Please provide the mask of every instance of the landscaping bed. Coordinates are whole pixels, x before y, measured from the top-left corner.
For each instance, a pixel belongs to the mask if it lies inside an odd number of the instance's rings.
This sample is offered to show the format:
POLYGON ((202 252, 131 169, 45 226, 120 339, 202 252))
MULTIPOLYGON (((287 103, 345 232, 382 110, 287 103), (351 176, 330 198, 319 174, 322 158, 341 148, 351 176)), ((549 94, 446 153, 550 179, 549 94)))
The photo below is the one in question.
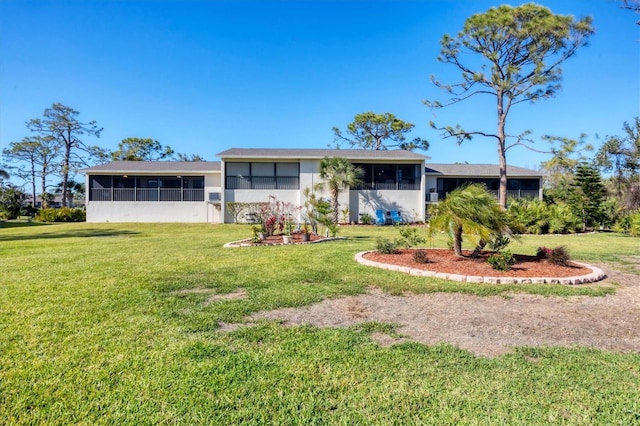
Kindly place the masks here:
POLYGON ((516 277, 565 277, 587 275, 593 271, 583 265, 570 262, 565 266, 552 264, 546 259, 542 259, 536 256, 514 254, 517 263, 507 271, 500 271, 492 268, 487 260, 494 252, 481 252, 477 258, 470 258, 471 251, 463 251, 463 257, 456 256, 451 249, 426 249, 428 263, 419 263, 414 260, 415 249, 403 249, 394 254, 385 254, 375 251, 364 254, 365 259, 375 262, 443 273, 471 276, 516 277))

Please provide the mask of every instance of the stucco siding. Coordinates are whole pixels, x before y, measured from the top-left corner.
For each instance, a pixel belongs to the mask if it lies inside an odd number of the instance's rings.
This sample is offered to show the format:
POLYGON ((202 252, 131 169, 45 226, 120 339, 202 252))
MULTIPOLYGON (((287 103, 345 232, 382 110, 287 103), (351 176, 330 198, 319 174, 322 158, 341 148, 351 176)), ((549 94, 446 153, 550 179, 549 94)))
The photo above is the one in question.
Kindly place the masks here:
POLYGON ((210 212, 206 202, 100 202, 92 201, 87 204, 87 222, 174 222, 197 223, 212 222, 213 218, 208 217, 210 212))
POLYGON ((352 221, 358 221, 361 215, 367 214, 374 218, 376 210, 391 211, 399 211, 404 220, 411 222, 424 219, 424 200, 422 191, 401 191, 395 190, 383 191, 385 190, 371 191, 363 190, 361 191, 351 191, 350 198, 351 209, 350 216, 352 221))
POLYGON ((279 201, 290 203, 296 206, 300 205, 300 190, 244 190, 237 189, 233 190, 225 190, 224 199, 224 223, 233 223, 234 219, 226 207, 226 203, 233 202, 251 203, 264 202, 269 202, 270 196, 274 196, 279 201))

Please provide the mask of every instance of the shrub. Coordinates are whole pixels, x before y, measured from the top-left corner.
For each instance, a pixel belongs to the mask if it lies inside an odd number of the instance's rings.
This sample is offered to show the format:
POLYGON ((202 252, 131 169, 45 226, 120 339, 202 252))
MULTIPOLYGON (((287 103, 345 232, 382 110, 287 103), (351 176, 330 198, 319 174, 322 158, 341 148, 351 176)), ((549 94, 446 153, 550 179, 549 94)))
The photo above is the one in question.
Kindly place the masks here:
POLYGON ((333 222, 328 222, 326 226, 328 230, 331 237, 335 237, 337 234, 339 229, 338 224, 337 224, 333 222))
POLYGON ((398 241, 399 245, 406 248, 410 248, 415 246, 426 242, 425 238, 418 235, 416 228, 413 228, 406 225, 398 225, 397 227, 400 234, 400 238, 398 241))
POLYGON ((560 246, 555 248, 554 248, 548 256, 548 260, 551 264, 563 266, 567 266, 569 259, 570 261, 570 256, 566 246, 560 246))
POLYGON ((36 221, 45 222, 82 222, 86 220, 86 214, 85 210, 81 209, 64 207, 59 209, 49 208, 40 209, 35 218, 36 221))
POLYGON ((556 204, 548 205, 548 228, 549 233, 560 234, 575 233, 582 230, 583 226, 582 220, 576 215, 571 207, 565 203, 560 203, 556 204))
POLYGON ((553 250, 544 246, 540 246, 542 247, 538 247, 536 251, 536 256, 541 259, 547 259, 551 253, 552 251, 553 250))
POLYGON ((635 213, 629 215, 630 221, 629 232, 631 236, 638 237, 640 236, 640 211, 636 211, 635 213))
POLYGON ((386 254, 395 254, 398 252, 397 247, 398 245, 396 241, 392 241, 388 239, 382 238, 377 238, 376 249, 379 253, 386 254))
POLYGON ((492 250, 499 251, 503 250, 504 249, 509 245, 511 241, 509 237, 505 234, 498 234, 494 236, 493 236, 490 242, 489 241, 489 246, 492 250))
POLYGON ((414 251, 413 258, 416 263, 423 264, 429 263, 428 255, 427 254, 426 250, 422 249, 421 249, 414 251))
POLYGON ((621 217, 613 228, 615 232, 625 233, 630 235, 636 237, 640 236, 640 210, 632 213, 627 214, 621 217))
POLYGON ((582 230, 583 226, 583 222, 575 213, 571 206, 563 202, 558 202, 553 204, 549 204, 540 200, 516 199, 510 201, 507 213, 509 217, 511 230, 517 233, 543 234, 550 233, 559 234, 574 233, 582 230))
POLYGON ((510 251, 506 250, 501 252, 494 254, 488 257, 487 262, 491 265, 493 269, 502 271, 506 271, 510 270, 512 265, 516 264, 516 259, 510 251))
POLYGON ((364 225, 371 225, 373 222, 373 218, 368 214, 363 214, 360 218, 360 223, 364 225))

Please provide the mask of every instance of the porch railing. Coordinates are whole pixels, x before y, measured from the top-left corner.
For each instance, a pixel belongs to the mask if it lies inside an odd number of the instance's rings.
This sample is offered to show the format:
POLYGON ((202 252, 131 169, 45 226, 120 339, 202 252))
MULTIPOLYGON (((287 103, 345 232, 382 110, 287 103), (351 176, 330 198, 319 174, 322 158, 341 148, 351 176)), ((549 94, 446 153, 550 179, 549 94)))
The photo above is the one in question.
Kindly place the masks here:
POLYGON ((178 188, 173 189, 169 188, 91 188, 90 201, 134 201, 139 202, 160 201, 179 202, 184 201, 188 202, 197 201, 204 201, 204 189, 192 189, 186 188, 182 189, 178 188))
POLYGON ((360 190, 420 190, 420 186, 421 182, 420 179, 404 179, 398 182, 392 179, 387 181, 369 182, 363 182, 358 185, 353 189, 360 190))

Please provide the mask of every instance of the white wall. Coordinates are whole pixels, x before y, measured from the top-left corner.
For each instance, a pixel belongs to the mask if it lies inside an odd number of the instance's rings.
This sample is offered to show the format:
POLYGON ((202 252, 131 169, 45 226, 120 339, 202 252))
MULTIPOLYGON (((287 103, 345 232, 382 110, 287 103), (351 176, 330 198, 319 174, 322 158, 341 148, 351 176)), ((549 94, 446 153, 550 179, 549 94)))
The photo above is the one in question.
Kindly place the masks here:
MULTIPOLYGON (((225 190, 223 196, 224 223, 233 223, 233 218, 227 210, 226 203, 231 202, 245 202, 249 203, 258 202, 268 202, 270 196, 274 196, 280 201, 291 203, 296 206, 303 206, 305 201, 304 192, 305 188, 309 188, 313 190, 314 186, 322 181, 319 175, 319 168, 320 160, 300 160, 299 165, 299 190, 279 190, 275 189, 269 190, 249 190, 245 189, 225 190)), ((328 193, 322 189, 315 191, 318 197, 328 197, 328 193)), ((223 161, 222 174, 224 174, 225 163, 223 161)), ((346 202, 349 202, 347 197, 346 202)))
POLYGON ((226 203, 231 202, 241 202, 248 203, 267 202, 270 200, 270 196, 274 196, 279 201, 290 203, 296 206, 300 206, 300 201, 301 191, 297 190, 257 190, 238 189, 234 190, 225 190, 224 199, 224 223, 233 223, 234 219, 226 207, 226 203))
POLYGON ((419 220, 424 220, 424 192, 417 190, 412 191, 392 190, 360 190, 356 191, 350 191, 350 199, 351 211, 350 216, 351 220, 357 222, 361 214, 367 214, 375 219, 375 212, 379 209, 385 211, 399 211, 404 220, 411 222, 419 220))
POLYGON ((212 222, 213 218, 208 217, 209 215, 208 203, 204 202, 102 202, 92 201, 87 204, 87 222, 183 222, 187 223, 208 222, 212 222))

